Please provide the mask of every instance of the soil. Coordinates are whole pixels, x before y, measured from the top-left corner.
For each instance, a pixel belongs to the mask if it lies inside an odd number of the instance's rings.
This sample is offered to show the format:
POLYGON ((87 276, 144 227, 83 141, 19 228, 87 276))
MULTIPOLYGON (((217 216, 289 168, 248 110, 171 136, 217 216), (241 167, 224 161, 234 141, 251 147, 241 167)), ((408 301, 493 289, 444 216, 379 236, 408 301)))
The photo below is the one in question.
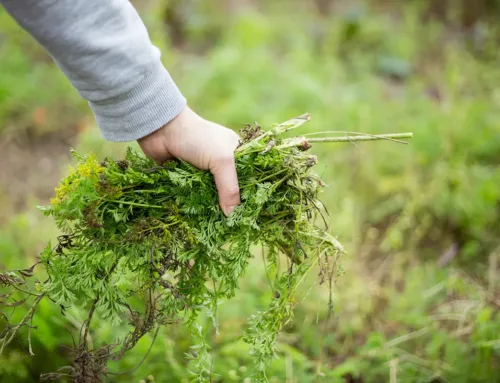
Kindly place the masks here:
POLYGON ((36 136, 28 131, 11 133, 5 132, 0 136, 0 151, 1 155, 0 168, 0 225, 12 214, 26 209, 29 204, 46 204, 53 195, 54 188, 60 178, 61 164, 67 163, 70 155, 70 148, 76 143, 76 129, 68 129, 64 131, 46 133, 40 136, 36 136))

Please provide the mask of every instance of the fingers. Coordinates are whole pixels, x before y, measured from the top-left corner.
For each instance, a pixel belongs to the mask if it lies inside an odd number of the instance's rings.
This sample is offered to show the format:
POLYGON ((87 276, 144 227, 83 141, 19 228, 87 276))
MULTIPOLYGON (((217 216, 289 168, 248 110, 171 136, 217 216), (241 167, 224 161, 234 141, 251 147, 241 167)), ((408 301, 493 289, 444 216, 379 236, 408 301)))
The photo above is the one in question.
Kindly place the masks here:
POLYGON ((215 163, 211 171, 214 176, 215 181, 219 196, 219 204, 225 215, 228 216, 240 202, 239 188, 234 156, 231 154, 220 159, 215 163))
POLYGON ((139 144, 146 155, 161 163, 173 157, 181 159, 190 163, 200 169, 210 169, 214 177, 219 197, 219 204, 225 215, 229 215, 240 202, 239 188, 234 155, 234 151, 239 143, 239 136, 233 131, 215 123, 202 119, 187 107, 186 110, 164 127, 157 131, 139 140, 139 144))

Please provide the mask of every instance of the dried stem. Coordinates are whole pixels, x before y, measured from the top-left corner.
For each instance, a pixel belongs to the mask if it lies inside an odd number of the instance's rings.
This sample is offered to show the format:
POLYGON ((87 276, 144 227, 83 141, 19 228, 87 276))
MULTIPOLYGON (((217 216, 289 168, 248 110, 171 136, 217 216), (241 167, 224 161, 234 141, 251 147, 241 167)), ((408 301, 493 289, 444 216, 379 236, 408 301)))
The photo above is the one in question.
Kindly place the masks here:
MULTIPOLYGON (((19 324, 13 326, 10 330, 1 341, 0 354, 3 352, 4 347, 8 345, 13 339, 16 335, 19 329, 24 326, 30 321, 32 320, 35 310, 39 303, 45 295, 45 293, 41 293, 43 294, 38 295, 34 302, 32 306, 24 317, 19 324)), ((35 355, 31 351, 31 344, 29 348, 31 355, 35 355)), ((27 342, 31 343, 30 335, 27 342)))

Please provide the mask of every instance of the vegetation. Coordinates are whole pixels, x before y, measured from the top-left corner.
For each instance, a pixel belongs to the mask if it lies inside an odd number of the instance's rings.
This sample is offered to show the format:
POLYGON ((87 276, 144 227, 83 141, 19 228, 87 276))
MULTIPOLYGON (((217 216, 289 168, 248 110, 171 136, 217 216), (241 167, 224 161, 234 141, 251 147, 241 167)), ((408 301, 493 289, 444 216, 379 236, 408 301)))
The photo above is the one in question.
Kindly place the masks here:
MULTIPOLYGON (((266 375, 273 382, 424 382, 437 381, 470 382, 500 381, 499 266, 499 154, 498 125, 500 118, 498 39, 498 21, 491 10, 465 25, 457 21, 458 7, 429 12, 424 1, 390 3, 375 0, 348 7, 342 0, 318 9, 309 4, 331 4, 327 1, 307 2, 296 0, 289 11, 278 1, 249 1, 243 8, 225 9, 224 1, 214 1, 208 10, 202 2, 152 1, 142 10, 155 42, 161 47, 168 66, 196 112, 234 128, 258 118, 264 127, 307 110, 315 117, 304 129, 309 133, 327 130, 350 130, 373 134, 403 131, 416 132, 412 145, 371 144, 315 146, 314 152, 323 160, 315 169, 328 186, 321 198, 332 214, 328 224, 351 255, 342 262, 345 270, 333 292, 334 317, 328 318, 329 291, 316 287, 316 273, 310 273, 298 290, 294 321, 285 326, 277 339, 277 353, 282 357, 272 361, 266 375), (170 20, 166 31, 164 17, 170 20)), ((7 22, 7 15, 1 14, 2 54, 30 64, 5 66, 6 60, 0 60, 0 73, 16 73, 16 85, 2 87, 0 124, 10 136, 23 130, 44 137, 45 132, 32 116, 38 107, 46 108, 48 115, 67 117, 70 125, 81 123, 82 104, 45 57, 26 47, 30 40, 7 22), (39 78, 57 80, 61 87, 33 87, 33 75, 42 69, 47 72, 39 78)), ((258 257, 249 264, 234 299, 218 306, 219 334, 201 332, 197 340, 212 343, 214 382, 249 382, 252 363, 248 345, 238 338, 252 313, 264 310, 272 299, 263 263, 258 257)), ((40 302, 31 335, 34 358, 25 355, 27 328, 0 358, 0 381, 33 382, 41 372, 54 371, 74 358, 60 344, 72 344, 71 334, 59 328, 78 332, 88 313, 69 308, 63 321, 52 302, 40 302)), ((60 234, 50 221, 32 208, 36 202, 28 197, 37 185, 26 192, 27 208, 5 217, 0 227, 0 256, 6 270, 30 266, 46 244, 46 239, 60 234)), ((159 333, 145 363, 128 375, 114 375, 112 381, 189 381, 195 363, 184 356, 193 344, 190 332, 175 323, 159 333)), ((78 134, 77 152, 95 152, 98 157, 122 157, 124 146, 102 142, 96 128, 78 134)), ((129 371, 137 366, 149 349, 153 337, 147 334, 121 360, 109 363, 109 372, 129 371)), ((91 341, 121 339, 127 332, 107 321, 96 321, 91 341)), ((69 123, 55 117, 47 124, 51 131, 64 132, 69 123)), ((213 320, 203 312, 196 322, 206 329, 213 320)), ((4 206, 9 207, 8 185, 2 184, 4 206)))
MULTIPOLYGON (((251 247, 260 245, 267 275, 274 298, 268 310, 254 315, 243 339, 251 345, 257 381, 266 381, 266 367, 275 355, 276 337, 285 322, 291 319, 296 290, 308 272, 317 264, 321 284, 326 282, 331 290, 339 269, 338 259, 343 249, 336 239, 315 224, 317 213, 328 224, 317 194, 324 184, 311 169, 317 163, 317 157, 305 153, 311 146, 310 142, 366 141, 384 138, 380 136, 355 135, 346 137, 305 138, 301 137, 283 138, 284 133, 297 128, 309 120, 309 115, 305 114, 264 131, 258 124, 246 128, 236 154, 242 203, 227 219, 218 206, 216 189, 211 174, 180 160, 160 165, 129 148, 125 160, 99 162, 93 155, 79 156, 79 163, 59 185, 50 206, 39 208, 46 214, 54 217, 57 227, 63 231, 55 247, 48 245, 32 268, 0 274, 0 283, 11 290, 0 299, 4 309, 33 301, 26 314, 18 323, 10 323, 8 314, 2 314, 8 324, 0 337, 0 354, 23 327, 28 327, 28 352, 32 355, 31 328, 37 305, 45 298, 62 307, 62 312, 73 306, 83 307, 89 313, 80 330, 73 364, 43 378, 71 377, 76 382, 95 382, 107 375, 107 361, 121 359, 144 335, 169 323, 186 322, 194 336, 199 330, 195 323, 199 313, 205 311, 212 318, 217 332, 217 308, 219 300, 232 298, 252 256, 251 247), (126 321, 133 327, 122 340, 95 348, 88 347, 92 321, 96 315, 117 325, 126 321), (35 281, 36 293, 27 282, 39 263, 49 276, 44 282, 35 281), (286 267, 280 268, 280 253, 288 259, 286 267), (142 301, 142 308, 134 309, 134 301, 142 301)), ((198 382, 212 379, 212 364, 208 344, 194 345, 197 370, 192 372, 198 382)), ((395 134, 385 138, 392 140, 409 135, 395 134)))

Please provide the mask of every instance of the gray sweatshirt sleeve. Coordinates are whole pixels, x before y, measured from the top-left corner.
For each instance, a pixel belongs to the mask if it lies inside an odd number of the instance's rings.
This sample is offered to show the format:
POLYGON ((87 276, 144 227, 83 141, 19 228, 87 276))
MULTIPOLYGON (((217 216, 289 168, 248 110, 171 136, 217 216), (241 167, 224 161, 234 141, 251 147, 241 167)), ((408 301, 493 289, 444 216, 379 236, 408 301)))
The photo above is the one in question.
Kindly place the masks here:
POLYGON ((52 55, 56 62, 82 96, 88 100, 104 138, 113 141, 131 141, 145 136, 159 129, 179 114, 187 102, 160 61, 160 51, 151 43, 146 29, 138 14, 128 0, 0 0, 5 9, 52 55))

